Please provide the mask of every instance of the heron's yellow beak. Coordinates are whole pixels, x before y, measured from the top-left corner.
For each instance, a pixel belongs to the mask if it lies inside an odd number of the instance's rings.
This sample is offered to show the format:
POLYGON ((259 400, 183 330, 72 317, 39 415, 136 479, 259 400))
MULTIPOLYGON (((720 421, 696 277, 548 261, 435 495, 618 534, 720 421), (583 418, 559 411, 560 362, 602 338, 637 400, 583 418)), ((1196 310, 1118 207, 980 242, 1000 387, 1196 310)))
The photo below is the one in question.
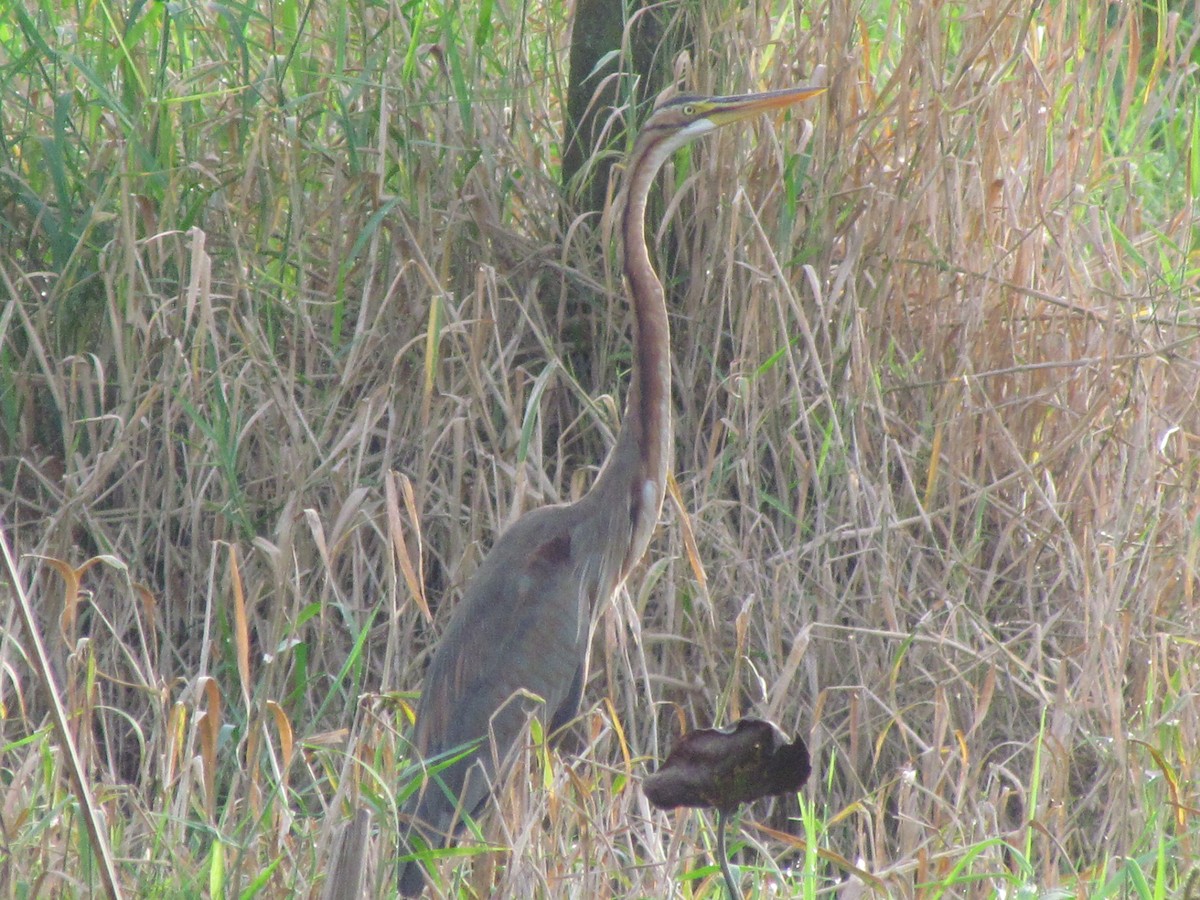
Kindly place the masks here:
POLYGON ((803 85, 791 88, 760 93, 735 96, 712 98, 704 102, 712 108, 703 115, 717 127, 742 120, 756 114, 786 107, 823 93, 827 88, 822 85, 803 85))

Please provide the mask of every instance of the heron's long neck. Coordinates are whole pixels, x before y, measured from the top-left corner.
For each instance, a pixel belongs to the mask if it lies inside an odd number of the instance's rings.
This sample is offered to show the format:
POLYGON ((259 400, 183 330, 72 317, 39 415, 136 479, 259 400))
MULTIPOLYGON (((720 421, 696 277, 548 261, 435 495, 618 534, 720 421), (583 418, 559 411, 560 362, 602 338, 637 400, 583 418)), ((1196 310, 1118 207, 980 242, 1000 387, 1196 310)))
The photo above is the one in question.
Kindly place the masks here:
POLYGON ((626 200, 621 229, 624 247, 624 275, 634 315, 632 371, 626 409, 617 441, 592 493, 623 505, 631 503, 631 543, 621 569, 621 578, 643 555, 661 510, 672 443, 669 325, 662 286, 653 269, 645 238, 645 214, 650 186, 669 150, 653 144, 636 148, 629 161, 626 200))
MULTIPOLYGON (((671 444, 671 388, 670 335, 663 287, 654 271, 645 239, 645 218, 648 194, 658 166, 640 166, 633 173, 628 189, 627 203, 623 214, 624 272, 634 315, 632 369, 624 421, 619 439, 632 440, 639 451, 643 477, 660 486, 665 482, 671 444)), ((652 513, 657 518, 659 506, 652 513)))

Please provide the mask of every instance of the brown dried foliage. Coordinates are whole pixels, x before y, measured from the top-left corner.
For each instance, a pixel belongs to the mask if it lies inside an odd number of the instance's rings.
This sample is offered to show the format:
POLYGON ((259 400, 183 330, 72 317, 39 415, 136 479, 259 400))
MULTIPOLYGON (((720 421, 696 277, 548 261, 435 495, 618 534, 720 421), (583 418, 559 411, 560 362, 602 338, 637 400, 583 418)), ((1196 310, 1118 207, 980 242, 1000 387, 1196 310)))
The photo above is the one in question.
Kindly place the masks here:
MULTIPOLYGON (((991 837, 1030 852, 1036 881, 1050 889, 1096 861, 1129 853, 1152 822, 1194 852, 1196 705, 1197 412, 1196 277, 1192 196, 1144 196, 1132 160, 1113 153, 1114 91, 1129 96, 1147 36, 1136 13, 976 3, 915 3, 869 33, 861 10, 830 2, 806 11, 811 29, 778 35, 762 9, 697 23, 704 48, 686 74, 690 89, 719 92, 783 86, 823 62, 831 90, 803 121, 769 121, 711 140, 665 174, 659 226, 674 329, 678 505, 669 505, 649 557, 601 620, 575 756, 524 755, 484 833, 513 854, 477 857, 470 877, 484 896, 666 896, 691 847, 696 819, 652 813, 636 786, 681 729, 760 713, 807 740, 816 770, 807 791, 830 822, 828 845, 909 897, 991 837)), ((243 151, 206 159, 214 190, 197 226, 178 231, 179 209, 120 192, 116 236, 98 260, 105 312, 83 351, 57 350, 42 279, 7 255, 0 276, 15 301, 0 318, 0 338, 19 365, 23 427, 4 449, 1 512, 65 691, 128 884, 207 885, 213 842, 203 823, 229 838, 227 878, 243 887, 276 859, 271 889, 317 890, 350 796, 367 798, 383 834, 371 857, 376 885, 388 885, 395 824, 388 819, 405 761, 405 704, 459 590, 498 531, 525 509, 584 491, 610 442, 627 354, 627 311, 605 222, 561 222, 550 170, 558 102, 518 64, 502 97, 482 90, 464 115, 433 52, 406 82, 386 68, 356 96, 355 114, 383 123, 367 148, 322 144, 267 104, 248 120, 236 103, 202 127, 244 131, 243 151), (90 567, 68 609, 51 558, 76 566, 101 553, 122 564, 90 567)), ((5 745, 37 731, 45 705, 13 617, 1 613, 0 687, 5 745)), ((56 792, 37 760, 53 746, 40 738, 8 750, 0 809, 10 845, 56 792)), ((1184 36, 1119 122, 1145 137, 1156 112, 1183 104, 1195 39, 1184 36)), ((44 817, 36 854, 6 862, 6 873, 60 888, 81 876, 71 843, 44 817)), ((993 849, 973 863, 1006 873, 1013 860, 993 849)), ((745 834, 760 864, 781 850, 745 834)))

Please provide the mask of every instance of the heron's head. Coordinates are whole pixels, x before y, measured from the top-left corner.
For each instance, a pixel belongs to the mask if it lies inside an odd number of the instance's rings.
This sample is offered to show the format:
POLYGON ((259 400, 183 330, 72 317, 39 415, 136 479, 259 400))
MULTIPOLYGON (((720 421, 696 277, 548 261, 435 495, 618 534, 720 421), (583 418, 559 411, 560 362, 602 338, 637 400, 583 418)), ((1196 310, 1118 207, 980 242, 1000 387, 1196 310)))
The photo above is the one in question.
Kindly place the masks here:
POLYGON ((726 125, 743 120, 757 114, 786 107, 821 94, 827 89, 814 83, 791 88, 753 94, 718 97, 679 95, 660 101, 655 110, 640 131, 632 156, 639 159, 646 157, 655 170, 675 151, 699 137, 726 125))

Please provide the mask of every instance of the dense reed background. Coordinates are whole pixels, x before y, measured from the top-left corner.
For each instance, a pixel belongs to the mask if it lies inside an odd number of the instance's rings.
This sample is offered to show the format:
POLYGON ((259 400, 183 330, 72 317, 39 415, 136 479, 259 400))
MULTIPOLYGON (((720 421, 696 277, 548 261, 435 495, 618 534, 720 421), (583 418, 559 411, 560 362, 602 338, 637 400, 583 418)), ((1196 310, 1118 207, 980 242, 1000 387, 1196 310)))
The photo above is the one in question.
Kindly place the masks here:
MULTIPOLYGON (((637 785, 682 727, 766 714, 810 742, 816 773, 800 799, 747 809, 735 843, 750 896, 1163 896, 1187 889, 1197 842, 1197 636, 1200 107, 1196 4, 823 2, 669 7, 700 48, 672 62, 687 89, 720 94, 790 85, 823 63, 831 90, 796 113, 719 135, 681 155, 663 176, 654 226, 674 325, 677 497, 620 602, 601 612, 584 717, 561 753, 534 742, 480 836, 509 855, 475 845, 443 867, 447 896, 722 897, 706 818, 652 813, 637 785)), ((609 217, 572 217, 561 204, 557 173, 570 9, 563 5, 288 2, 15 4, 0 26, 0 511, 125 888, 132 896, 275 895, 321 891, 337 826, 360 801, 376 813, 369 884, 382 895, 394 874, 396 796, 411 786, 404 735, 429 648, 492 537, 523 510, 585 491, 615 432, 629 358, 628 321, 609 217)), ((0 609, 0 879, 4 897, 76 896, 99 877, 9 578, 0 609)), ((614 109, 618 129, 645 112, 614 109)))

